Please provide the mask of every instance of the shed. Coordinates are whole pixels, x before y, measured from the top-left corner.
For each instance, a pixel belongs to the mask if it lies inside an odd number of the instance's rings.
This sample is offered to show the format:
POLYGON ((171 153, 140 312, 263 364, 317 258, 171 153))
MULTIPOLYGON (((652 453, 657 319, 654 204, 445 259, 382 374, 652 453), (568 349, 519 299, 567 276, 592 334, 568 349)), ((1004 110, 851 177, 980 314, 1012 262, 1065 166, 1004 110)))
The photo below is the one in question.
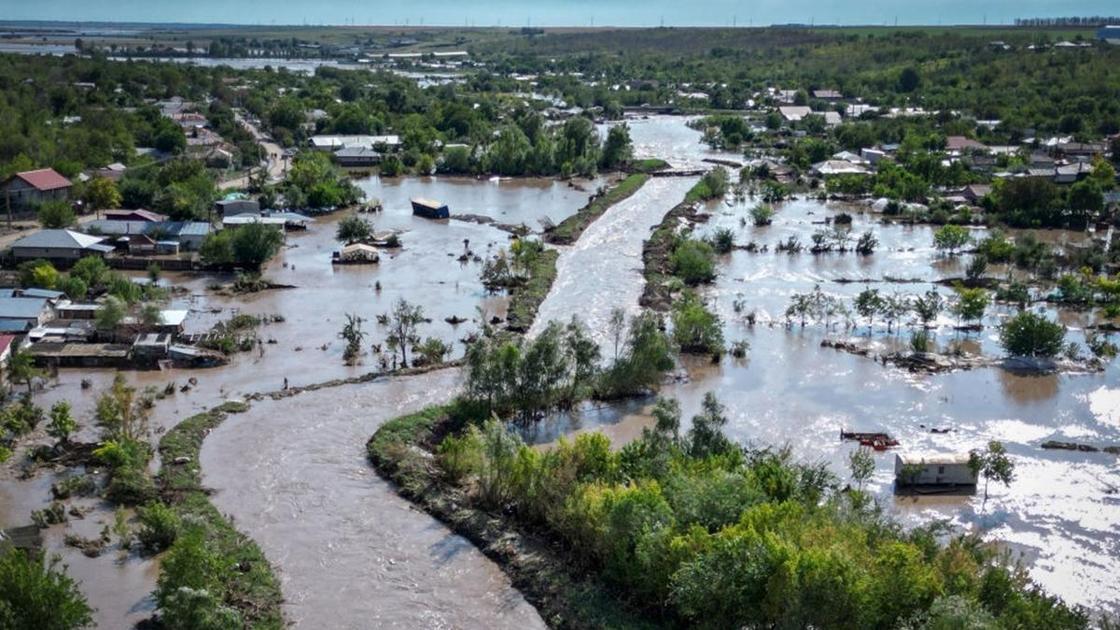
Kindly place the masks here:
POLYGON ((450 217, 449 209, 447 205, 441 202, 423 198, 412 198, 411 203, 413 210, 413 214, 430 219, 446 219, 450 217))
POLYGON ((37 326, 50 319, 51 315, 51 309, 48 300, 43 298, 0 297, 0 320, 22 326, 21 331, 37 326))
POLYGON ((895 468, 896 485, 901 487, 910 486, 976 486, 978 477, 969 466, 970 457, 969 453, 905 453, 896 455, 895 468))
POLYGON ((242 214, 259 214, 261 209, 258 201, 247 199, 225 199, 215 202, 215 209, 224 217, 242 214))
POLYGON ((381 163, 381 154, 377 151, 371 148, 363 147, 347 147, 337 150, 333 155, 335 160, 340 166, 347 167, 355 167, 372 166, 381 163))

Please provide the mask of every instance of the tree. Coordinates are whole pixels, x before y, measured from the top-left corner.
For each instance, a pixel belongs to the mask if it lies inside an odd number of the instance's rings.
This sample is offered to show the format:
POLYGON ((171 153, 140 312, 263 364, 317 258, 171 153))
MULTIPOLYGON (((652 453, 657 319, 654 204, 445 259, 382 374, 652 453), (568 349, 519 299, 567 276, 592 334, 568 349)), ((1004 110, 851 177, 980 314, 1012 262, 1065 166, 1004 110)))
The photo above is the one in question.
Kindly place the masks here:
POLYGON ((1003 322, 1000 328, 1000 344, 1011 356, 1037 357, 1048 358, 1058 355, 1063 349, 1065 329, 1062 325, 1030 311, 1023 311, 1003 322))
POLYGON ((95 416, 105 439, 123 443, 127 442, 132 443, 138 442, 147 434, 148 410, 143 401, 137 400, 135 388, 128 385, 123 375, 117 372, 111 387, 99 397, 96 405, 95 416))
POLYGON ((924 294, 913 299, 913 309, 917 315, 923 326, 928 327, 932 321, 936 319, 944 307, 944 301, 939 292, 932 288, 924 294))
POLYGON ((855 308, 858 314, 868 320, 869 330, 869 335, 873 327, 874 316, 881 311, 883 307, 884 301, 878 289, 867 288, 857 295, 855 302, 855 308))
POLYGON ((33 394, 33 385, 35 379, 44 376, 45 372, 35 366, 34 357, 25 351, 21 350, 17 350, 11 354, 9 359, 7 371, 8 380, 14 385, 23 384, 27 386, 27 391, 28 400, 30 400, 33 394))
POLYGON ((688 451, 692 457, 700 458, 727 453, 734 449, 735 445, 723 434, 722 429, 729 422, 725 414, 725 409, 713 392, 707 392, 703 399, 701 413, 693 417, 692 426, 687 435, 688 451))
POLYGON ((771 224, 774 213, 773 207, 769 204, 761 203, 752 207, 750 211, 753 223, 757 227, 767 226, 771 224))
POLYGON ((43 228, 50 229, 55 229, 66 228, 74 224, 76 218, 73 210, 66 201, 52 200, 44 203, 40 205, 37 213, 38 219, 43 228))
POLYGON ((126 309, 123 301, 114 296, 109 296, 95 314, 95 325, 98 330, 104 332, 111 332, 115 330, 123 320, 126 314, 126 309))
POLYGON ((632 156, 632 145, 628 127, 625 123, 610 127, 606 141, 603 147, 600 164, 603 169, 609 170, 617 168, 629 162, 632 156))
POLYGON ((222 265, 235 264, 256 269, 278 252, 283 243, 283 234, 277 227, 260 223, 251 223, 240 227, 221 231, 207 236, 200 248, 200 256, 208 265, 222 265))
POLYGON ((671 439, 675 442, 679 440, 681 413, 680 403, 675 399, 659 397, 656 402, 652 414, 655 420, 655 425, 654 430, 657 434, 671 439))
POLYGON ((978 253, 973 256, 966 268, 966 277, 971 281, 976 281, 982 278, 988 267, 988 259, 984 254, 978 253))
POLYGON ((961 286, 955 287, 958 299, 953 307, 953 311, 963 323, 975 321, 979 322, 982 318, 990 301, 989 293, 981 288, 968 288, 961 286))
POLYGON ((939 250, 945 251, 950 256, 955 256, 958 250, 968 244, 971 240, 968 230, 963 227, 955 225, 944 225, 934 233, 934 246, 939 250))
POLYGON ((348 215, 341 220, 338 225, 336 235, 337 240, 347 244, 365 241, 371 237, 373 230, 372 225, 367 221, 356 215, 348 215))
POLYGON ((993 480, 1008 486, 1015 480, 1014 463, 1009 457, 1003 444, 998 441, 990 441, 985 450, 975 449, 971 451, 968 465, 973 474, 984 478, 984 497, 983 501, 985 506, 988 498, 988 483, 993 480))
POLYGON ((724 351, 724 342, 720 318, 705 306, 701 299, 689 291, 673 305, 672 320, 674 338, 683 353, 707 353, 718 356, 724 351))
POLYGON ((68 630, 90 626, 93 622, 92 611, 74 580, 61 568, 57 556, 45 561, 41 552, 29 553, 8 544, 0 547, 0 625, 6 628, 32 628, 46 630, 68 630))
POLYGON ((858 490, 861 490, 865 482, 871 478, 875 471, 876 466, 874 458, 869 449, 861 446, 849 454, 849 465, 852 477, 857 483, 858 490))
POLYGON ((365 337, 365 333, 361 329, 362 319, 356 315, 346 314, 346 318, 347 322, 340 334, 347 344, 344 353, 344 359, 348 364, 353 362, 361 353, 361 345, 365 337))
POLYGON ((909 93, 914 91, 921 85, 921 77, 917 70, 913 66, 909 66, 901 70, 898 81, 898 91, 904 93, 909 93))
POLYGON ((383 318, 388 322, 389 332, 386 342, 389 348, 397 350, 401 353, 401 367, 408 367, 408 361, 407 348, 419 342, 417 331, 419 324, 425 321, 421 305, 412 305, 402 298, 394 304, 392 311, 383 318))
POLYGON ((689 286, 710 282, 716 277, 715 264, 715 256, 713 248, 706 242, 694 239, 688 239, 678 244, 670 257, 670 263, 674 274, 681 278, 689 286))
POLYGON ((71 405, 65 401, 57 401, 50 409, 50 419, 46 430, 49 435, 54 438, 60 443, 67 443, 71 434, 77 429, 77 423, 73 418, 71 412, 71 405))
POLYGON ((96 211, 104 209, 121 207, 122 201, 122 196, 116 184, 113 180, 103 177, 96 177, 87 184, 83 197, 87 207, 96 211))

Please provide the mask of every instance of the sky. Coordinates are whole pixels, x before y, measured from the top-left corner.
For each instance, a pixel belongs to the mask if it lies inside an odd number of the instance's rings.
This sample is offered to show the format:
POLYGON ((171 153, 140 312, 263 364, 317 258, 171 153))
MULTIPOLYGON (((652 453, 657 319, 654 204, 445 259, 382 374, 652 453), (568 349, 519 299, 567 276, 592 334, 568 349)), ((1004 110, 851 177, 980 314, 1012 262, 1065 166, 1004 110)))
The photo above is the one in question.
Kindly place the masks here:
POLYGON ((32 20, 259 24, 362 25, 533 26, 737 26, 789 23, 840 24, 983 24, 1010 23, 1016 18, 1120 14, 1120 4, 1114 0, 869 0, 515 0, 45 0, 36 2, 0 0, 0 20, 32 20))

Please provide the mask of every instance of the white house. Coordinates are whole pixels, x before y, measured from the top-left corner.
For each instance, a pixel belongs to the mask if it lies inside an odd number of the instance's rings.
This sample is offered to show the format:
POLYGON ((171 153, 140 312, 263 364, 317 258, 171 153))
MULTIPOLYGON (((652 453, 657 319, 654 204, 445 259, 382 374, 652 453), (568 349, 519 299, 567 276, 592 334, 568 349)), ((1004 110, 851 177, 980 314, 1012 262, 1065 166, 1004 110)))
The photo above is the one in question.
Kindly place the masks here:
POLYGON ((906 453, 896 455, 895 470, 896 484, 900 486, 928 485, 937 486, 976 486, 978 477, 969 466, 970 457, 968 453, 906 453))

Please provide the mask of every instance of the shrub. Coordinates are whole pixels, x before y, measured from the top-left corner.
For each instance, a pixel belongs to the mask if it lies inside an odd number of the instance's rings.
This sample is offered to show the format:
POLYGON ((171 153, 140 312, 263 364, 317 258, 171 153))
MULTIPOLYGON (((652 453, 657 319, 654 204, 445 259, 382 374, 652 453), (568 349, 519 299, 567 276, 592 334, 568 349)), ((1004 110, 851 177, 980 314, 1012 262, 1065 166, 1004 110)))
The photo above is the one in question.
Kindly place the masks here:
POLYGON ((68 630, 92 625, 92 611, 78 588, 77 583, 60 568, 56 556, 45 562, 41 553, 30 553, 5 545, 0 548, 0 626, 7 628, 33 628, 47 630, 68 630))
POLYGON ((688 239, 680 243, 675 249, 670 258, 670 262, 674 274, 679 277, 688 285, 692 286, 703 283, 711 282, 716 277, 714 254, 713 248, 703 241, 688 239))
POLYGON ((768 204, 762 203, 751 208, 750 212, 754 225, 760 227, 770 225, 772 222, 774 211, 772 206, 768 204))
POLYGON ((717 315, 711 312, 695 294, 687 293, 674 304, 672 313, 673 337, 683 353, 706 353, 718 355, 724 351, 724 342, 720 320, 717 315))
POLYGON ((1064 327, 1030 311, 1023 311, 1002 323, 1000 330, 1000 341, 1003 348, 1012 356, 1041 357, 1053 357, 1062 352, 1065 334, 1064 327))
POLYGON ((181 525, 179 518, 173 510, 160 502, 153 502, 149 506, 139 509, 138 512, 141 528, 138 533, 138 538, 142 545, 151 553, 157 553, 171 546, 178 536, 181 525))

